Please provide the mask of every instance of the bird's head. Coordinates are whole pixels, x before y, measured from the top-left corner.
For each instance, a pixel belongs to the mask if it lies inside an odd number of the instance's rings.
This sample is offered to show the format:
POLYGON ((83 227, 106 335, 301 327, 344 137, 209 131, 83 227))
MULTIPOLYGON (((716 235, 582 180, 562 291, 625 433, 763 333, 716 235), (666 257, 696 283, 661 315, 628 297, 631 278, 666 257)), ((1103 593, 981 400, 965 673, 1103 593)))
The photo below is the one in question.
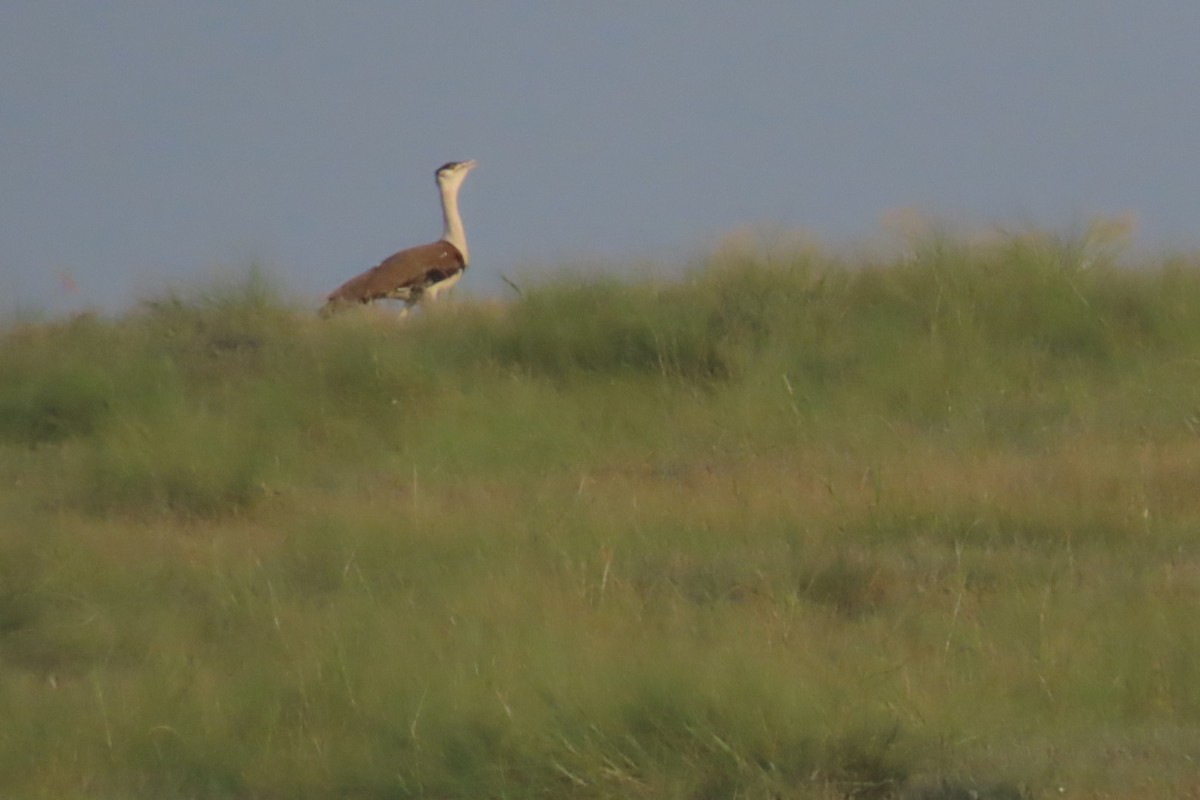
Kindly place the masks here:
POLYGON ((469 172, 477 165, 477 161, 473 160, 457 161, 448 162, 437 169, 435 174, 438 184, 443 186, 450 185, 457 185, 461 183, 469 172))

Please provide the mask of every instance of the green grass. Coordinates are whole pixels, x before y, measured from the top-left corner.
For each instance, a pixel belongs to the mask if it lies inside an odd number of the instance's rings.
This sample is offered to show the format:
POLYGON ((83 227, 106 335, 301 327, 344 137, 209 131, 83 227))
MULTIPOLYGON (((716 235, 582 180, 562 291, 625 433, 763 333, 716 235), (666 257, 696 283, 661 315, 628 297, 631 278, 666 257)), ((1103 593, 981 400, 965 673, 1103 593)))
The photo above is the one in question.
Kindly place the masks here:
POLYGON ((5 325, 0 340, 0 787, 12 798, 886 798, 1185 797, 1200 791, 1200 492, 1200 265, 1181 258, 1132 270, 1081 261, 1081 245, 1026 237, 981 246, 934 238, 892 262, 850 263, 814 252, 767 259, 719 255, 673 283, 557 278, 532 287, 514 304, 451 303, 401 323, 368 311, 324 321, 288 305, 265 278, 161 297, 119 317, 5 325))

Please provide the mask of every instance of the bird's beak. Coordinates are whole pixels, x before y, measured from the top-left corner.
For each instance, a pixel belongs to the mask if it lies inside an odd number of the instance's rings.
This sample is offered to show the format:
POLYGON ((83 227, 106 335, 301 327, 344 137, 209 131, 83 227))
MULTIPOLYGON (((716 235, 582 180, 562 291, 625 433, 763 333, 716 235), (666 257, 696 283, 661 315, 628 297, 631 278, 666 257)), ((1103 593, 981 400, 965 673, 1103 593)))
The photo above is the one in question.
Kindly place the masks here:
POLYGON ((477 165, 477 160, 472 159, 465 162, 464 165, 467 170, 473 170, 477 165))

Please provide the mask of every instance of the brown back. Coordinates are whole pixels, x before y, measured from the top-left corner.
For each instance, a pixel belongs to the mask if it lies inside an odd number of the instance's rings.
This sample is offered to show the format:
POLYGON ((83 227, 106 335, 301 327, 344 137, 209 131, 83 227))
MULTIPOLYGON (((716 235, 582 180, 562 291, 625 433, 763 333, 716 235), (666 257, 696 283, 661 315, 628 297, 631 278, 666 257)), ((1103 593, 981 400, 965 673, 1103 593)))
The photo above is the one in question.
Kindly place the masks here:
POLYGON ((378 265, 349 280, 329 294, 323 311, 328 312, 340 307, 387 298, 415 301, 426 288, 454 276, 467 267, 459 250, 447 241, 440 240, 432 243, 405 249, 389 257, 378 265))

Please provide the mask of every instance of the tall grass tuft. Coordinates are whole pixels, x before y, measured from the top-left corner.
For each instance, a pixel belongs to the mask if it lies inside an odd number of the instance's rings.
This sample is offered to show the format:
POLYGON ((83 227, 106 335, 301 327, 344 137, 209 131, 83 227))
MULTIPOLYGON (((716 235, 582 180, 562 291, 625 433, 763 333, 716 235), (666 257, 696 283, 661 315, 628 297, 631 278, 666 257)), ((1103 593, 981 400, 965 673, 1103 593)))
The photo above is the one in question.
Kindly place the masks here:
POLYGON ((506 318, 493 345, 495 357, 502 363, 551 378, 566 379, 583 374, 614 375, 647 375, 701 382, 726 378, 733 368, 720 331, 713 329, 704 308, 693 307, 682 293, 649 285, 631 285, 599 280, 582 283, 551 284, 531 292, 506 318))
POLYGON ((0 353, 0 440, 28 444, 59 441, 97 431, 113 410, 117 390, 105 365, 107 345, 112 342, 99 322, 85 318, 57 328, 40 325, 20 326, 7 333, 8 344, 0 353))

